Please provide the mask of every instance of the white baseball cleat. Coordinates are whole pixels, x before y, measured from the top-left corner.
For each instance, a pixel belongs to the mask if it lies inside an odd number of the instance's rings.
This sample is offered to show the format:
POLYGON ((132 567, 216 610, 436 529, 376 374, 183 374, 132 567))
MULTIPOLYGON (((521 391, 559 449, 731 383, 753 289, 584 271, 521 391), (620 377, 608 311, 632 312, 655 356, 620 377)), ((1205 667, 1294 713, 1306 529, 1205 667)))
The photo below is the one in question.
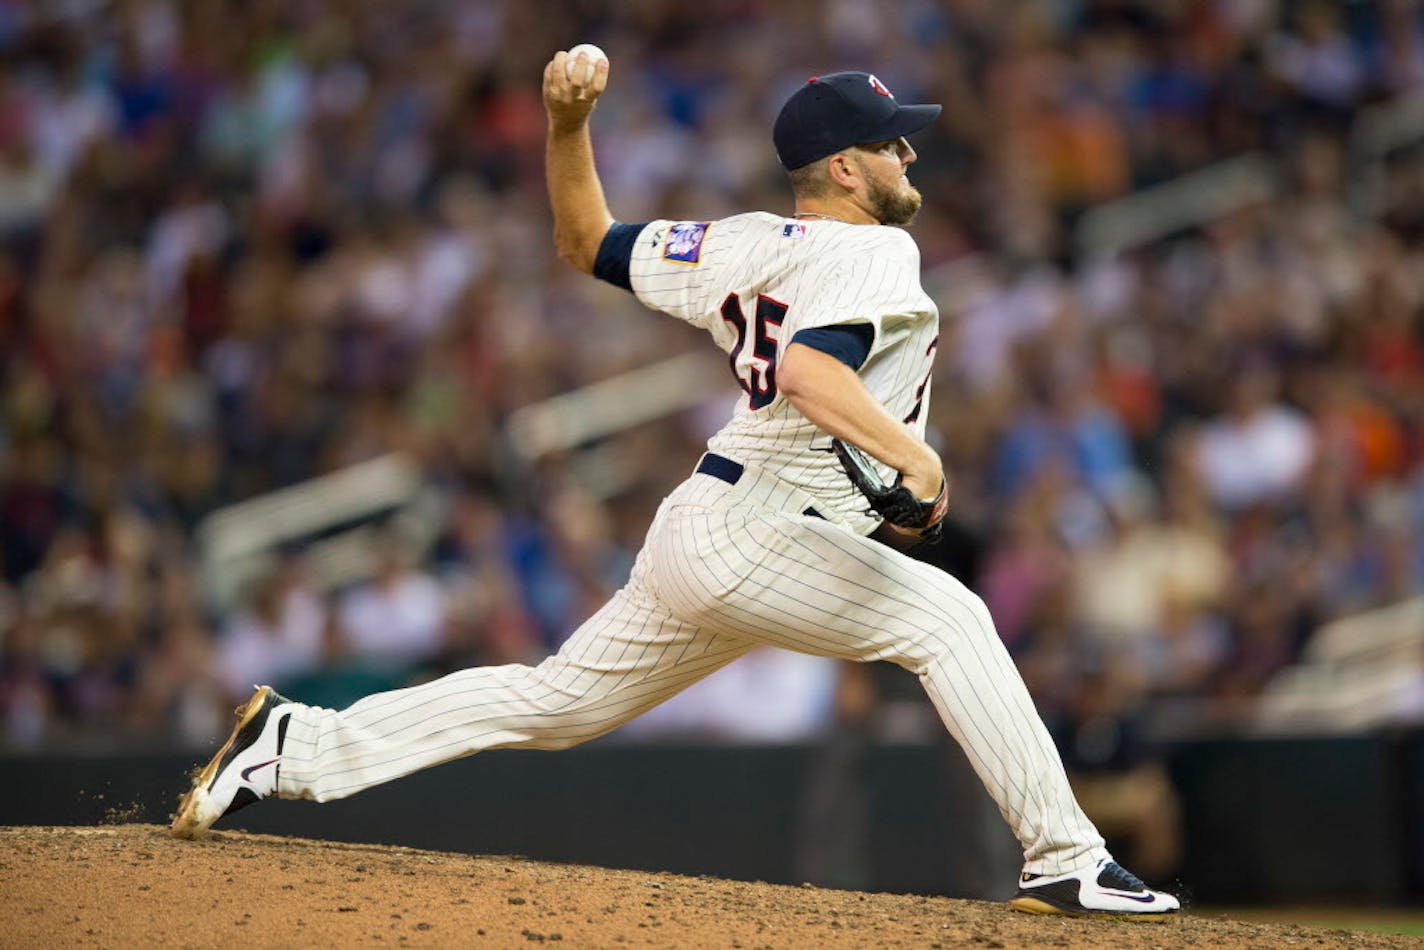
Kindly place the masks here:
POLYGON ((204 767, 194 775, 192 788, 183 798, 171 827, 173 836, 191 839, 201 837, 217 819, 276 793, 282 747, 291 710, 296 705, 266 686, 259 686, 250 700, 236 711, 237 721, 227 741, 204 767))
POLYGON ((1149 889, 1142 881, 1115 862, 1104 859, 1072 873, 1054 876, 1022 873, 1018 895, 1009 902, 1015 909, 1031 913, 1074 916, 1107 915, 1140 918, 1156 918, 1179 911, 1180 905, 1177 897, 1149 889))

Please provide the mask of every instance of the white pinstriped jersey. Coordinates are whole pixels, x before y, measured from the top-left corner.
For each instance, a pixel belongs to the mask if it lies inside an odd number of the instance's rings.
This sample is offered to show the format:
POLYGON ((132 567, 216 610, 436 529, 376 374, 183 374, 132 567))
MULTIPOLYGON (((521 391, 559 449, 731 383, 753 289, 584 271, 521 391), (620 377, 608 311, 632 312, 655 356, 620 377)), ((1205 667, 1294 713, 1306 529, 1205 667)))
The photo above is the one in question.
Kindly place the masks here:
POLYGON ((858 372, 869 391, 891 413, 923 438, 932 362, 938 336, 938 311, 919 281, 919 249, 903 229, 819 220, 797 220, 754 211, 712 222, 652 221, 640 232, 629 263, 632 287, 641 302, 707 330, 725 352, 744 393, 730 422, 709 441, 709 449, 743 464, 754 477, 779 479, 810 497, 821 516, 866 534, 879 524, 829 449, 829 438, 776 391, 775 367, 800 329, 867 323, 875 333, 870 353, 858 372))

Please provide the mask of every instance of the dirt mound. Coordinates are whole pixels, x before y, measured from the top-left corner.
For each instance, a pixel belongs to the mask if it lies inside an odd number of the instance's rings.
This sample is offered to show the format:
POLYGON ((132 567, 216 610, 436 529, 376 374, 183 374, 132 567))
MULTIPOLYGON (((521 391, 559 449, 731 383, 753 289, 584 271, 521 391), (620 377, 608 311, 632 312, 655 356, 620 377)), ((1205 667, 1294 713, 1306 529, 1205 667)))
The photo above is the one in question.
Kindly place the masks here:
POLYGON ((290 946, 370 945, 519 947, 556 941, 572 947, 867 947, 1150 947, 1418 946, 1409 938, 1234 921, 1182 914, 1156 924, 1036 917, 1011 912, 1004 905, 942 898, 850 892, 542 863, 515 857, 489 857, 225 832, 194 842, 176 841, 160 826, 137 824, 78 828, 0 827, 0 890, 6 897, 0 948, 54 945, 232 946, 241 943, 290 946))

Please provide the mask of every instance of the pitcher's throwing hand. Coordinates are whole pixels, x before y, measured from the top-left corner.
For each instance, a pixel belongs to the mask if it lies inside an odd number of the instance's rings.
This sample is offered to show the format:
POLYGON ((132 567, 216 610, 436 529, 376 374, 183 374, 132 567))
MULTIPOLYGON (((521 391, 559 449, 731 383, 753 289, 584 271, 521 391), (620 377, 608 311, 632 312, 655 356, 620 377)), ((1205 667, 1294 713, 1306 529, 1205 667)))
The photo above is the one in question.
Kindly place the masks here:
POLYGON ((610 64, 606 57, 594 59, 587 50, 588 44, 582 44, 585 48, 574 47, 572 59, 569 52, 559 51, 545 67, 543 78, 543 99, 551 121, 560 124, 581 122, 587 118, 599 97, 607 87, 610 64))

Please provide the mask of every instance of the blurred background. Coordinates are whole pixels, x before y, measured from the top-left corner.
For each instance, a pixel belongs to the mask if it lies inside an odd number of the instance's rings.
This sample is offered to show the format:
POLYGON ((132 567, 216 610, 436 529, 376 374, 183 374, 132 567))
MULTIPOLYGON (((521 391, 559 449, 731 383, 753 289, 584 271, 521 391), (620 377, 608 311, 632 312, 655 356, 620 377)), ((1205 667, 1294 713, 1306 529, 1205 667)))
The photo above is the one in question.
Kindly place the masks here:
MULTIPOLYGON (((544 187, 540 72, 553 51, 591 40, 610 53, 613 77, 593 119, 598 162, 613 213, 624 222, 792 208, 768 135, 780 102, 812 73, 871 70, 903 101, 943 102, 943 120, 914 139, 924 208, 913 230, 944 323, 928 428, 953 477, 952 526, 944 545, 923 553, 983 594, 1061 749, 1086 807, 1139 874, 1217 899, 1345 895, 1395 902, 1424 894, 1424 14, 1417 0, 903 0, 629 0, 617 3, 498 0, 0 0, 0 741, 13 768, 43 756, 56 789, 91 763, 206 751, 256 681, 331 707, 470 665, 539 661, 623 582, 658 500, 689 472, 739 392, 706 337, 557 261, 544 187)), ((1018 858, 908 673, 767 652, 750 656, 565 764, 508 767, 668 777, 692 745, 727 766, 685 790, 698 814, 734 774, 781 802, 786 822, 752 793, 723 823, 787 836, 786 852, 770 870, 731 854, 710 870, 791 880, 988 894, 1012 881, 1018 858), (899 794, 912 786, 953 845, 887 855, 925 832, 899 794)), ((697 862, 648 842, 626 855, 550 842, 544 852, 607 862, 697 862)), ((639 809, 610 800, 593 825, 631 824, 639 809)))

